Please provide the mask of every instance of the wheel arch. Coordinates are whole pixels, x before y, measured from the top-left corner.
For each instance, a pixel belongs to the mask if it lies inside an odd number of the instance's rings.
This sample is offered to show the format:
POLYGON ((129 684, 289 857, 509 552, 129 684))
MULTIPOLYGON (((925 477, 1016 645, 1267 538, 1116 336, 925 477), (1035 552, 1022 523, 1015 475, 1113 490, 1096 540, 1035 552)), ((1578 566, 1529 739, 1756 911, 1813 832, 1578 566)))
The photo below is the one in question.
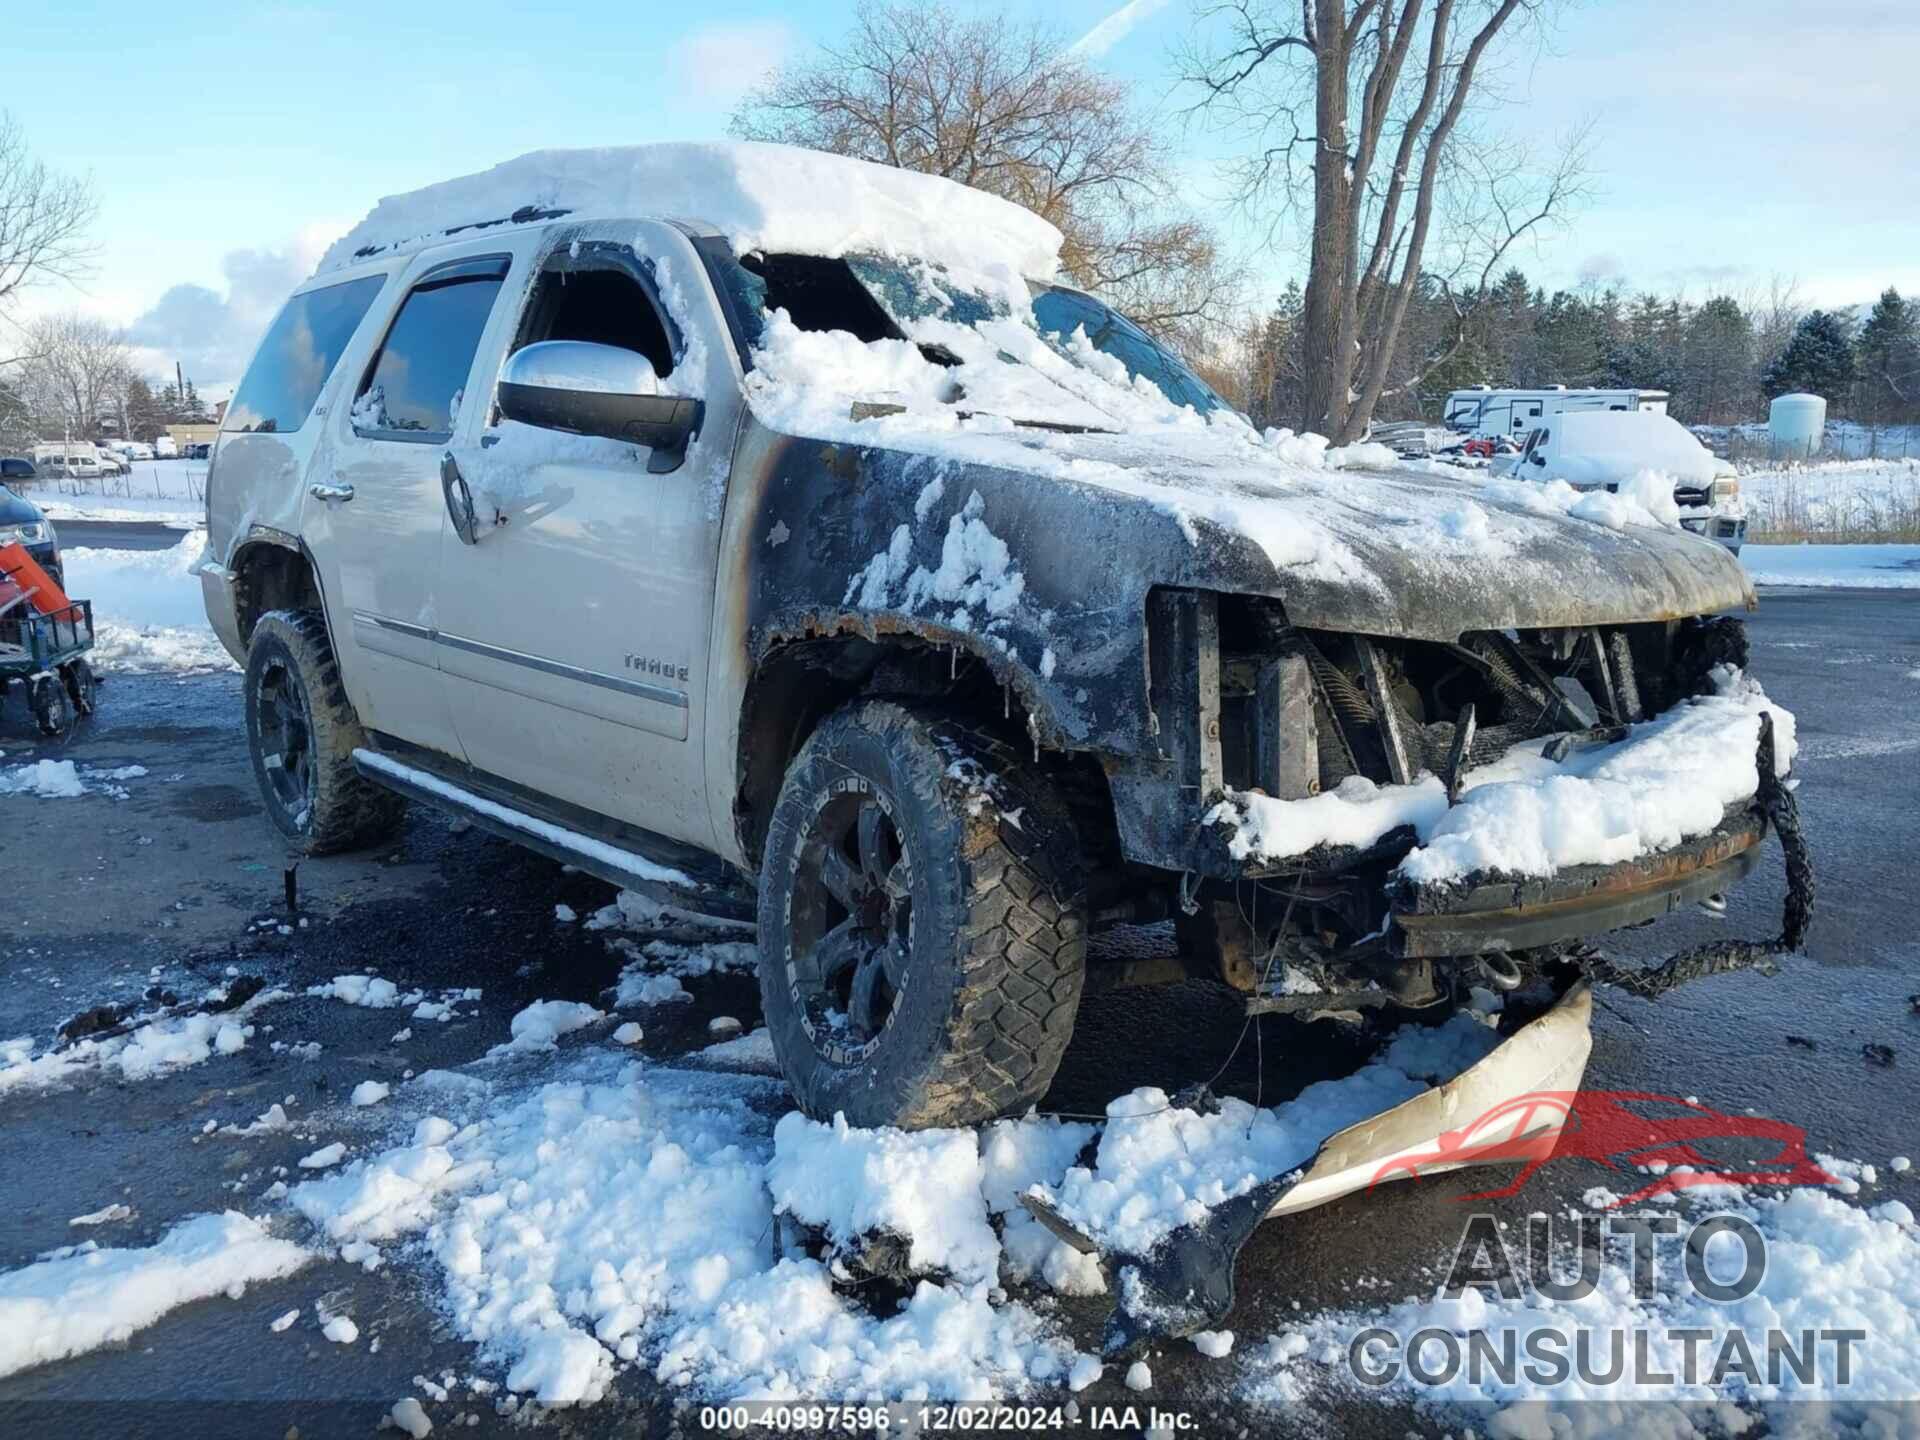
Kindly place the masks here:
POLYGON ((229 567, 233 577, 236 628, 242 647, 248 646, 260 618, 273 610, 310 609, 326 613, 318 569, 303 541, 282 532, 256 527, 236 550, 229 567))
POLYGON ((1111 801, 1101 769, 1054 724, 1035 676, 992 644, 988 637, 904 617, 846 613, 815 617, 769 633, 761 644, 742 698, 736 740, 733 820, 737 844, 752 865, 758 866, 770 818, 791 761, 825 717, 858 698, 888 697, 936 703, 987 726, 1015 744, 1031 745, 1044 766, 1060 778, 1071 776, 1079 809, 1091 798, 1111 829, 1111 801))

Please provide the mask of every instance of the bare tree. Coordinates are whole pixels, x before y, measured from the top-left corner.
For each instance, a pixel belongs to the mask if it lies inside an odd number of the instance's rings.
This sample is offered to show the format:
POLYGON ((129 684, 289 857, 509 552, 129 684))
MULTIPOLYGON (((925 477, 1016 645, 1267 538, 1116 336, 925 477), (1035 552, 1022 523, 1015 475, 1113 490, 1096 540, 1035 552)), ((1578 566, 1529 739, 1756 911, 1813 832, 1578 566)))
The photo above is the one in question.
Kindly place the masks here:
MULTIPOLYGON (((1199 109, 1251 140, 1254 151, 1236 170, 1241 202, 1256 213, 1312 216, 1304 316, 1306 379, 1304 425, 1343 443, 1359 438, 1387 387, 1406 310, 1422 283, 1442 283, 1457 297, 1482 293, 1499 260, 1521 237, 1546 223, 1579 193, 1584 137, 1574 137, 1542 183, 1504 152, 1470 142, 1466 128, 1497 43, 1518 18, 1533 19, 1547 0, 1227 0, 1201 9, 1217 42, 1187 56, 1185 78, 1200 90, 1199 109)), ((1450 344, 1457 350, 1466 329, 1459 325, 1450 344)))
POLYGON ((127 385, 134 375, 130 348, 115 329, 96 319, 71 312, 38 318, 26 327, 27 356, 19 370, 19 390, 39 429, 47 436, 93 437, 101 419, 119 414, 127 385))
POLYGON ((944 7, 868 0, 846 39, 805 63, 784 68, 739 108, 732 129, 744 138, 793 143, 952 179, 1015 201, 1054 223, 1064 234, 1062 265, 1072 281, 1104 295, 1144 327, 1175 338, 1228 322, 1237 299, 1238 273, 1223 258, 1211 228, 1175 206, 1170 154, 1155 124, 1136 112, 1128 86, 1089 67, 1042 26, 1018 27, 999 14, 960 17, 944 7))
POLYGON ((9 113, 0 110, 0 309, 23 287, 46 278, 74 279, 85 273, 93 251, 86 237, 98 209, 87 182, 55 172, 31 155, 21 128, 9 113))

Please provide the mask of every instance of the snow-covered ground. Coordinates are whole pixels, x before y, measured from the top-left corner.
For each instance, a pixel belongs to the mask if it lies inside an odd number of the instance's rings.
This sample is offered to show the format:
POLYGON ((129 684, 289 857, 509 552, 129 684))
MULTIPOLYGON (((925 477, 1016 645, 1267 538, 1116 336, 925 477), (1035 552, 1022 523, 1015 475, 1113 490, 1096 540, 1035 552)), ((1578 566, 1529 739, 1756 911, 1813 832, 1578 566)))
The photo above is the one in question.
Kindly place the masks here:
POLYGON ((1920 544, 1802 544, 1782 545, 1746 545, 1740 556, 1755 584, 1825 588, 1920 589, 1920 544))
POLYGON ((1914 537, 1920 530, 1920 458, 1820 462, 1802 465, 1766 466, 1742 472, 1740 481, 1750 518, 1750 534, 1757 539, 1815 537, 1865 541, 1914 537))
POLYGON ((190 532, 176 545, 164 550, 70 549, 63 552, 68 594, 92 602, 96 628, 95 665, 102 669, 188 671, 235 668, 207 623, 199 580, 191 571, 202 550, 202 536, 190 532))
POLYGON ((221 1295, 237 1299, 248 1284, 291 1275, 315 1257, 311 1249, 270 1235, 258 1221, 236 1211, 192 1217, 178 1224, 153 1246, 136 1249, 108 1249, 87 1241, 0 1277, 0 1376, 121 1341, 182 1304, 221 1295))
POLYGON ((26 493, 55 522, 65 519, 112 520, 168 520, 192 526, 204 523, 207 461, 133 461, 129 475, 79 480, 47 480, 28 489, 26 493))

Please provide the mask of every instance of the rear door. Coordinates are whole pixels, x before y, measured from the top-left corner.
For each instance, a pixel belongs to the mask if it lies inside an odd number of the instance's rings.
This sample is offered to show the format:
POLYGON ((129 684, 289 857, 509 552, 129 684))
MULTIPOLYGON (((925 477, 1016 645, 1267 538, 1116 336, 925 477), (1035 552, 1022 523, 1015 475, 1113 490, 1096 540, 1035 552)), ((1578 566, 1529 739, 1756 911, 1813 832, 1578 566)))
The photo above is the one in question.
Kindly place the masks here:
POLYGON ((503 246, 481 242, 452 253, 441 251, 414 266, 394 294, 380 324, 367 326, 363 348, 349 357, 353 383, 342 386, 327 428, 329 447, 313 468, 302 525, 319 565, 346 690, 365 726, 457 758, 459 740, 443 693, 433 636, 441 535, 449 523, 441 482, 441 461, 454 432, 482 338, 502 293, 512 258, 503 246))
POLYGON ((438 648, 460 740, 473 767, 595 814, 709 849, 716 843, 705 796, 702 739, 714 585, 729 459, 740 403, 730 341, 698 256, 681 231, 660 222, 559 226, 531 262, 520 313, 496 326, 468 418, 474 429, 457 438, 453 454, 471 489, 480 524, 478 543, 466 545, 450 525, 442 531, 438 648), (662 392, 701 399, 707 408, 700 433, 671 473, 650 473, 647 448, 497 421, 490 392, 507 355, 522 345, 552 338, 591 341, 640 351, 652 362, 662 392))

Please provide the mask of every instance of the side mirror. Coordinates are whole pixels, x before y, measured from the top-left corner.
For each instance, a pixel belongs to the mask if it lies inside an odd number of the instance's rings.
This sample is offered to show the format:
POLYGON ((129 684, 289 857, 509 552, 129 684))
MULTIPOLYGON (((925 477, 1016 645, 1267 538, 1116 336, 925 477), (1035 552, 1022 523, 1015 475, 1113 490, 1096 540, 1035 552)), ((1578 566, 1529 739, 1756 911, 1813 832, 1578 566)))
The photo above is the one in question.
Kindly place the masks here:
POLYGON ((1543 454, 1536 453, 1530 457, 1530 462, 1535 465, 1544 466, 1546 462, 1543 454))
POLYGON ((702 400, 658 394, 658 378, 646 356, 620 347, 580 341, 546 341, 525 346, 508 358, 497 393, 501 417, 536 427, 633 443, 650 448, 649 473, 670 473, 683 463, 687 446, 699 430, 705 413, 702 400))

